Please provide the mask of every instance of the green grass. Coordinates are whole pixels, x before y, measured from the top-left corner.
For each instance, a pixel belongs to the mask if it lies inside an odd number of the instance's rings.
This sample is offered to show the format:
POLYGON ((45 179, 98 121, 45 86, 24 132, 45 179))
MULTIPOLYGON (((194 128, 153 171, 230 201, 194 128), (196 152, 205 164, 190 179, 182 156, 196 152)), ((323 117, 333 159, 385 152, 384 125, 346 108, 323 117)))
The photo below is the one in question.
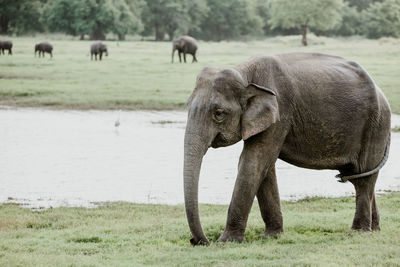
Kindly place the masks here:
POLYGON ((232 67, 255 55, 280 53, 298 51, 314 51, 342 56, 358 62, 365 67, 377 83, 384 91, 389 100, 393 112, 400 113, 400 81, 399 76, 400 40, 395 39, 368 40, 360 38, 348 38, 334 39, 310 36, 310 47, 300 46, 299 36, 279 37, 247 42, 199 42, 198 64, 171 64, 171 44, 167 42, 107 42, 110 54, 103 62, 90 61, 88 54, 90 41, 58 40, 50 40, 54 47, 54 60, 35 58, 33 54, 34 43, 57 37, 53 36, 46 38, 11 38, 14 44, 14 56, 0 56, 0 104, 7 105, 81 109, 175 109, 184 108, 186 100, 194 87, 196 76, 204 66, 232 67))
POLYGON ((392 193, 378 197, 381 214, 381 231, 370 234, 349 231, 354 212, 354 198, 311 198, 295 202, 282 202, 285 232, 277 238, 260 237, 264 226, 256 203, 249 218, 246 234, 247 242, 241 244, 233 243, 220 244, 215 242, 223 230, 226 218, 227 206, 221 205, 200 205, 201 219, 207 235, 213 243, 207 247, 192 247, 189 243, 190 233, 187 225, 183 206, 147 205, 124 203, 108 203, 97 208, 57 208, 36 212, 11 204, 0 204, 0 266, 129 266, 152 265, 177 266, 313 266, 400 266, 400 193, 392 193))

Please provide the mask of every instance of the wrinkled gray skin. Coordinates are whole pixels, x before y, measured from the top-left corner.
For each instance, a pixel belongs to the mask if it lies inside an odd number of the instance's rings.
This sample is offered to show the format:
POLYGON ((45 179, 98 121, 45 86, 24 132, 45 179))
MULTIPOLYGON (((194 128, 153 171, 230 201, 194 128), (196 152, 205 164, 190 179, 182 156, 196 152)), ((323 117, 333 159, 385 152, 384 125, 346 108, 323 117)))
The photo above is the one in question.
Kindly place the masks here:
POLYGON ((196 53, 198 47, 197 45, 197 41, 193 37, 187 36, 180 36, 180 37, 174 40, 173 39, 172 58, 172 64, 174 61, 174 54, 176 50, 178 51, 179 61, 179 62, 183 62, 181 60, 181 55, 183 52, 183 57, 185 64, 186 62, 186 54, 190 54, 193 56, 192 63, 197 62, 196 53))
POLYGON ((13 45, 11 41, 0 41, 0 54, 1 54, 5 55, 4 50, 8 50, 8 55, 12 55, 12 47, 13 45))
POLYGON ((108 52, 107 47, 106 45, 100 42, 96 42, 92 44, 91 47, 90 54, 91 52, 91 60, 93 60, 93 55, 95 56, 95 60, 97 60, 97 55, 99 55, 99 60, 102 60, 102 56, 104 52, 106 56, 108 56, 108 52))
MULTIPOLYGON (((231 69, 204 68, 198 76, 195 88, 188 100, 188 117, 184 145, 184 189, 187 218, 192 235, 191 244, 205 244, 209 242, 201 227, 198 208, 198 181, 202 158, 209 147, 217 148, 231 145, 243 139, 244 143, 238 166, 238 173, 227 217, 226 228, 217 241, 243 241, 248 215, 255 197, 257 198, 265 225, 265 235, 272 236, 284 231, 274 164, 278 158, 300 167, 315 169, 334 169, 345 175, 357 174, 372 170, 381 162, 390 134, 390 109, 387 101, 381 90, 377 87, 366 72, 358 64, 339 57, 320 54, 304 53, 292 53, 273 56, 256 57, 231 69), (275 93, 268 92, 268 88, 275 93)), ((356 193, 356 209, 352 229, 366 231, 379 230, 379 213, 375 198, 374 188, 378 173, 366 177, 352 180, 356 193)))
POLYGON ((45 53, 49 53, 52 59, 53 55, 52 53, 53 49, 53 46, 47 42, 41 42, 43 43, 36 44, 35 47, 35 57, 37 52, 38 52, 38 56, 41 57, 41 56, 44 57, 45 55, 45 53))

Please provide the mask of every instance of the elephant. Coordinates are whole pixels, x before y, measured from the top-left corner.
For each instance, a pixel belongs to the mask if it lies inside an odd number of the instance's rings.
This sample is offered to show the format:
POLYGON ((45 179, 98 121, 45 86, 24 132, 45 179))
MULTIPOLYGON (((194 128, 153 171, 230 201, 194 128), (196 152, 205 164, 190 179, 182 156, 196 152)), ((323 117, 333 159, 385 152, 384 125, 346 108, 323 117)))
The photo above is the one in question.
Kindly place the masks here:
POLYGON ((179 61, 181 62, 181 53, 183 53, 183 57, 185 64, 186 62, 186 54, 190 54, 193 56, 192 63, 197 62, 196 53, 198 48, 196 39, 190 36, 184 35, 185 36, 181 36, 178 38, 173 40, 172 57, 172 64, 174 61, 174 56, 175 50, 178 50, 179 61))
POLYGON ((42 54, 43 58, 45 54, 45 52, 50 54, 51 58, 53 57, 52 50, 53 52, 53 47, 50 43, 46 42, 41 42, 43 43, 36 44, 35 47, 35 57, 37 52, 38 52, 40 58, 42 54))
POLYGON ((209 243, 200 223, 198 204, 198 184, 202 159, 209 147, 215 148, 228 146, 243 140, 243 149, 239 159, 237 176, 228 212, 226 226, 218 241, 223 242, 230 241, 241 242, 245 240, 245 230, 249 213, 256 195, 265 227, 264 236, 274 236, 283 232, 283 222, 275 169, 275 164, 278 158, 296 166, 311 169, 330 169, 339 171, 338 179, 342 182, 350 181, 354 185, 356 194, 356 208, 351 229, 365 231, 380 230, 379 222, 380 218, 374 190, 379 170, 384 165, 389 153, 391 112, 388 102, 381 90, 373 81, 365 70, 355 62, 339 57, 316 53, 290 53, 275 55, 254 57, 232 68, 221 69, 209 67, 204 68, 197 77, 195 87, 187 102, 188 114, 184 140, 184 164, 183 171, 185 208, 193 245, 209 243))
POLYGON ((8 50, 8 55, 12 55, 12 47, 13 45, 11 41, 0 41, 0 54, 2 53, 4 56, 4 50, 8 50))
POLYGON ((91 52, 91 60, 93 60, 93 55, 95 56, 95 60, 97 60, 97 56, 99 53, 99 59, 101 62, 103 53, 105 53, 106 56, 108 56, 108 52, 107 47, 106 45, 100 42, 96 42, 92 44, 91 47, 90 54, 91 52))

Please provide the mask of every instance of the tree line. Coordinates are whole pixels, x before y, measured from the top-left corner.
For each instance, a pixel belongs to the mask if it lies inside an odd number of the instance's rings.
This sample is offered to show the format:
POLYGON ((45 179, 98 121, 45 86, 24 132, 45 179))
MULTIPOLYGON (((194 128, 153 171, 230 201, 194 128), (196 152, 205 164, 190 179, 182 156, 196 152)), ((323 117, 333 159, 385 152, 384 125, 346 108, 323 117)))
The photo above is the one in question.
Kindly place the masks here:
POLYGON ((400 37, 400 0, 239 0, 84 0, 0 0, 0 33, 18 35, 35 32, 55 32, 78 36, 82 39, 86 38, 102 40, 109 33, 115 34, 119 40, 123 40, 128 34, 146 37, 153 36, 156 41, 171 40, 178 35, 185 34, 191 35, 199 39, 216 41, 237 39, 251 37, 297 34, 301 33, 303 37, 303 44, 307 44, 306 33, 311 31, 318 35, 337 36, 363 35, 369 38, 378 38, 387 36, 400 37))

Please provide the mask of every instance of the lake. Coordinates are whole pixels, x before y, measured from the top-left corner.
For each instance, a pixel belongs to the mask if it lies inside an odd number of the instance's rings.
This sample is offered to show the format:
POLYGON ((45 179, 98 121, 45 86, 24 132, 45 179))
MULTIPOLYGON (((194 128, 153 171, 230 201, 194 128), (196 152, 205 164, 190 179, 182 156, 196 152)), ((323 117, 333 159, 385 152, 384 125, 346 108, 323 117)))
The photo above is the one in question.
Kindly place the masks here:
MULTIPOLYGON (((186 120, 186 111, 124 111, 120 113, 116 111, 63 111, 1 107, 0 112, 0 202, 17 202, 26 207, 35 208, 44 208, 62 206, 94 206, 96 202, 113 201, 126 201, 138 203, 175 204, 183 203, 183 139, 186 120), (120 124, 117 129, 113 124, 120 115, 120 124)), ((277 174, 281 200, 293 200, 314 196, 335 197, 355 194, 351 183, 338 183, 334 176, 339 172, 328 170, 321 171, 302 169, 278 160, 277 165, 277 174)), ((243 142, 229 147, 209 150, 204 158, 201 172, 199 190, 199 199, 201 203, 229 204, 237 172, 237 165, 243 142)), ((400 133, 392 133, 391 149, 388 162, 381 171, 376 186, 377 192, 400 191, 400 133)), ((392 125, 400 125, 400 116, 393 114, 392 125)))

